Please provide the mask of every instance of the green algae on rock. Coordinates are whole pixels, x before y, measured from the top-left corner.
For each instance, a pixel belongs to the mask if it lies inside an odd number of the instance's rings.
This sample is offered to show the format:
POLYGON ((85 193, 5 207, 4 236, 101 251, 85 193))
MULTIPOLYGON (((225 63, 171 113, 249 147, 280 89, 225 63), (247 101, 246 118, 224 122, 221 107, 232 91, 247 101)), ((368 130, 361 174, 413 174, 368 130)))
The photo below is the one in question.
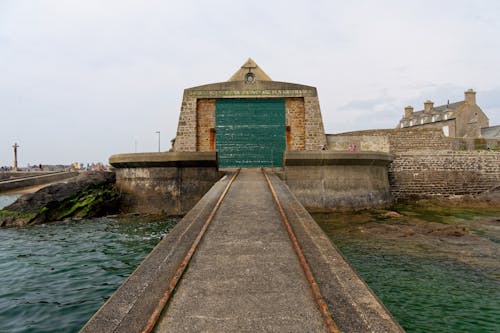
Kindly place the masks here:
POLYGON ((118 190, 114 187, 115 181, 115 175, 111 172, 84 172, 75 178, 70 180, 65 183, 60 183, 48 186, 32 194, 27 194, 20 197, 17 201, 0 211, 0 226, 8 227, 19 226, 24 226, 55 221, 59 221, 72 218, 91 218, 115 213, 118 211, 120 195, 118 190))

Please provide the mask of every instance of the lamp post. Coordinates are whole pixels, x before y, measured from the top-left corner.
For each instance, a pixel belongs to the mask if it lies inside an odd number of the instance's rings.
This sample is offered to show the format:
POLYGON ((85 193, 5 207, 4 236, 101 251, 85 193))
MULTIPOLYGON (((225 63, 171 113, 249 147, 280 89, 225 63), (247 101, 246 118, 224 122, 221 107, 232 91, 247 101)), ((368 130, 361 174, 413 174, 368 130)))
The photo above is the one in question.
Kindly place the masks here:
POLYGON ((160 152, 160 131, 156 131, 156 132, 158 135, 158 152, 160 152))

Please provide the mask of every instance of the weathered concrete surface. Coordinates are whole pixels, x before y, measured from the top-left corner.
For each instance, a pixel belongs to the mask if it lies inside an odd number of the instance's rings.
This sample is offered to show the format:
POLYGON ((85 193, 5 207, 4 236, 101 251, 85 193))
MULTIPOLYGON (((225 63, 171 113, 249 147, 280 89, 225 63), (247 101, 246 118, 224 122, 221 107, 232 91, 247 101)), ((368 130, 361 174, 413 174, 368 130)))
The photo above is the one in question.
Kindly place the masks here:
POLYGON ((111 165, 116 168, 126 168, 149 167, 197 167, 206 166, 217 167, 217 156, 215 152, 163 152, 161 153, 139 153, 119 154, 113 155, 108 159, 111 165))
POLYGON ((168 153, 147 153, 114 155, 109 158, 110 164, 116 168, 117 186, 122 193, 121 207, 122 212, 133 212, 175 215, 185 215, 220 178, 217 168, 217 158, 216 153, 208 153, 170 152, 168 153))
POLYGON ((63 180, 74 177, 79 174, 75 172, 68 172, 38 173, 27 173, 23 176, 10 179, 2 180, 0 182, 0 193, 2 192, 9 191, 15 189, 28 187, 38 185, 50 183, 63 180))
POLYGON ((177 268, 182 261, 193 242, 227 184, 230 179, 226 176, 214 185, 208 192, 151 252, 134 272, 89 321, 82 329, 80 333, 111 332, 141 332, 166 289, 177 268))
MULTIPOLYGON (((306 281, 265 181, 259 170, 246 169, 240 174, 222 204, 157 325, 155 332, 324 332, 323 322, 306 281)), ((291 192, 276 176, 271 176, 272 182, 288 216, 335 321, 342 331, 355 333, 404 332, 377 298, 347 263, 291 192)), ((87 324, 80 332, 141 332, 181 261, 184 257, 201 227, 228 181, 228 177, 223 177, 153 251, 87 324)))
POLYGON ((58 183, 47 186, 34 193, 24 195, 19 198, 12 204, 0 210, 0 226, 12 227, 13 226, 23 226, 62 220, 72 218, 89 218, 116 213, 118 208, 119 194, 114 188, 115 176, 113 172, 84 172, 64 183, 58 183))
POLYGON ((343 256, 295 197, 285 184, 273 175, 271 180, 299 242, 306 258, 311 268, 323 296, 328 305, 334 319, 341 332, 347 333, 349 332, 356 333, 405 332, 402 328, 393 318, 389 312, 367 285, 348 263, 343 256))
POLYGON ((285 174, 286 182, 299 201, 311 212, 338 211, 353 210, 387 206, 392 202, 388 174, 388 166, 392 159, 392 155, 380 152, 342 152, 322 151, 310 152, 286 151, 285 156, 285 174))
POLYGON ((264 177, 259 169, 247 169, 242 171, 234 183, 192 260, 171 302, 157 325, 155 332, 327 332, 322 319, 283 224, 264 177))

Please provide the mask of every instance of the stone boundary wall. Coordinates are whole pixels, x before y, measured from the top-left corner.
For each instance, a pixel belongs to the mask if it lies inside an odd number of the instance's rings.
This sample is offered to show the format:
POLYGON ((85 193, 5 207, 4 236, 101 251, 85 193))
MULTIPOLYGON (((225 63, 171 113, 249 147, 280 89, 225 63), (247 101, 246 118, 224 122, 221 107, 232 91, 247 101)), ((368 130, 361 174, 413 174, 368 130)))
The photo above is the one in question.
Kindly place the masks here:
POLYGON ((453 150, 454 144, 454 139, 444 137, 441 130, 427 129, 384 129, 380 130, 372 130, 353 132, 349 132, 335 135, 327 134, 329 149, 336 150, 347 150, 349 143, 356 144, 359 150, 378 151, 389 152, 393 154, 406 151, 423 150, 435 149, 440 150, 453 150))
POLYGON ((496 150, 499 146, 499 140, 495 139, 469 138, 446 138, 440 130, 428 129, 385 129, 351 132, 334 135, 327 135, 329 150, 347 150, 350 144, 356 144, 359 151, 376 151, 389 152, 394 155, 394 159, 389 168, 389 178, 392 196, 397 200, 407 200, 417 198, 448 197, 457 195, 476 194, 483 192, 500 185, 500 152, 496 150))
POLYGON ((414 198, 447 197, 458 195, 477 194, 487 191, 500 185, 500 152, 484 151, 445 151, 430 150, 426 151, 409 151, 400 153, 390 166, 389 171, 389 179, 391 187, 391 193, 396 200, 401 199, 405 200, 414 198))

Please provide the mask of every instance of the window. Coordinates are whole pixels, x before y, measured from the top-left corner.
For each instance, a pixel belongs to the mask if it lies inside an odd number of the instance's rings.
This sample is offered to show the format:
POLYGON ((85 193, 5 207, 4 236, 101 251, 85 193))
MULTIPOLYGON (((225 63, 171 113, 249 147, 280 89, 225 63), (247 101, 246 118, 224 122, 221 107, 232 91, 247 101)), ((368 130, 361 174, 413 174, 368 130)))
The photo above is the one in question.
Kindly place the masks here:
POLYGON ((445 127, 444 125, 442 129, 444 134, 447 138, 449 135, 449 127, 447 124, 445 127))

